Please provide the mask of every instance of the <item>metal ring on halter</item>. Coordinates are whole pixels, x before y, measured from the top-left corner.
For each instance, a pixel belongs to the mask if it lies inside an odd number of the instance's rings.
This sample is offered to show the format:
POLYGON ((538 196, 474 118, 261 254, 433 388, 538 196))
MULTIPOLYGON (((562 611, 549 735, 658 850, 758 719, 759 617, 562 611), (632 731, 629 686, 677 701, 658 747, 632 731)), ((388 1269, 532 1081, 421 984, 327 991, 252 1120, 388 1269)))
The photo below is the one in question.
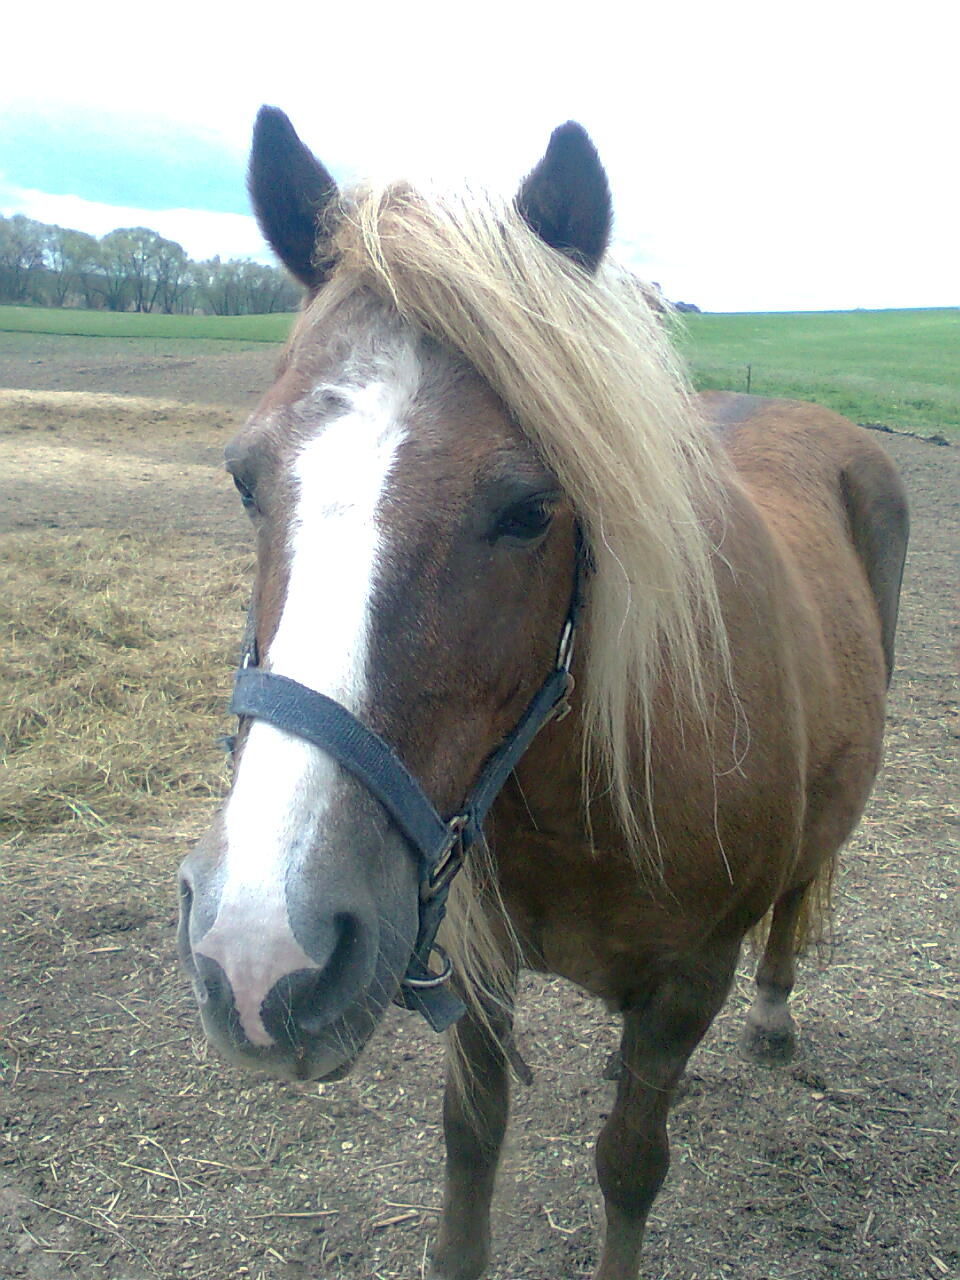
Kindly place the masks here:
POLYGON ((559 643, 556 664, 558 668, 569 671, 573 654, 575 634, 575 625, 572 617, 568 617, 567 621, 563 629, 559 643))
POLYGON ((442 969, 440 973, 434 974, 427 978, 413 978, 408 976, 403 979, 402 986, 420 990, 436 988, 443 985, 452 975, 453 971, 452 963, 446 951, 441 945, 434 943, 430 951, 431 956, 435 954, 441 959, 442 969))

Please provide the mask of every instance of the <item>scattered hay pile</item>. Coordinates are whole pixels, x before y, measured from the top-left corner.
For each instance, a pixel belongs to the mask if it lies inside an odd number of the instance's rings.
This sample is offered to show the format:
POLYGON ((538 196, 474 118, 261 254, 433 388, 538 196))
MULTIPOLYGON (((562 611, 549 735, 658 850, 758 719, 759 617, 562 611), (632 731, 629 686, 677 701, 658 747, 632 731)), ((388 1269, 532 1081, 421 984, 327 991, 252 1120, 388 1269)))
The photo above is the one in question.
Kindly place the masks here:
POLYGON ((107 835, 121 823, 162 823, 192 798, 220 793, 225 778, 224 757, 215 740, 224 715, 231 668, 237 652, 251 573, 251 555, 225 549, 237 544, 204 509, 224 510, 225 482, 218 464, 224 437, 238 416, 231 409, 97 394, 0 390, 0 443, 9 498, 19 505, 3 539, 0 579, 0 828, 6 834, 56 831, 107 835), (46 466, 53 482, 43 489, 46 466), (16 527, 30 516, 35 527, 16 527), (24 505, 28 490, 35 509, 24 505))
POLYGON ((0 423, 4 430, 66 433, 73 435, 85 433, 95 438, 115 437, 118 432, 128 431, 143 439, 158 437, 169 440, 174 429, 179 442, 201 436, 215 442, 218 433, 228 428, 242 415, 218 405, 187 405, 175 400, 115 395, 93 392, 15 390, 0 388, 0 423))
POLYGON ((124 821, 159 821, 189 798, 219 793, 225 776, 223 756, 214 739, 224 715, 231 666, 237 652, 251 567, 249 554, 227 556, 192 537, 89 531, 70 535, 46 530, 6 536, 0 576, 0 629, 6 638, 0 655, 0 826, 10 833, 55 828, 78 822, 89 830, 124 821))

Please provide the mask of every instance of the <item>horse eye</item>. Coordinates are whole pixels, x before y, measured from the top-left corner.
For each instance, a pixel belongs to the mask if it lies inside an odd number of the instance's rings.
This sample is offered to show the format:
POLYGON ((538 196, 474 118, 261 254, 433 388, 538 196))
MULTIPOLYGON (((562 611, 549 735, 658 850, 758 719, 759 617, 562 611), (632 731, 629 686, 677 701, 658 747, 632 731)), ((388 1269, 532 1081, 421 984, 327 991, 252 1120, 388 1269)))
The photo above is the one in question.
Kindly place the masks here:
POLYGON ((514 504, 501 514, 497 521, 494 532, 494 539, 506 539, 522 543, 529 543, 543 536, 549 527, 554 513, 554 505, 547 497, 540 495, 514 504))
POLYGON ((249 512, 255 512, 257 508, 256 500, 253 491, 235 474, 233 478, 235 486, 240 496, 241 502, 244 508, 249 512))

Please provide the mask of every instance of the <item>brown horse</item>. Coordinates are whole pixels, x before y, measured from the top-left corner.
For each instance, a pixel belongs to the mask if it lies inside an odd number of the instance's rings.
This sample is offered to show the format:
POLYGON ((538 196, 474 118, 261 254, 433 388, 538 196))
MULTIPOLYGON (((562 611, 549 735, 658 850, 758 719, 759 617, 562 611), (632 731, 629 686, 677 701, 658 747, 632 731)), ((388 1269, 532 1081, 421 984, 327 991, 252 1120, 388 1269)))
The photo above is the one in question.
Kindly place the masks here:
POLYGON ((350 1069, 392 997, 419 1008, 439 1027, 462 1011, 445 980, 449 952, 466 1012, 455 1028, 445 1101, 446 1191, 433 1275, 448 1280, 477 1278, 488 1262, 490 1193, 507 1118, 512 986, 521 965, 562 975, 621 1011, 624 1027, 616 1101, 596 1147, 607 1225, 596 1280, 634 1278, 645 1219, 668 1168, 666 1118, 673 1088, 728 992, 744 935, 773 908, 746 1039, 758 1054, 785 1056, 795 1036, 787 1004, 805 911, 860 816, 878 768, 908 519, 901 484, 886 458, 862 429, 816 406, 721 393, 692 397, 642 288, 604 262, 611 209, 605 176, 590 141, 576 124, 562 126, 512 204, 426 195, 401 185, 343 195, 280 112, 264 108, 255 131, 250 188, 265 237, 310 293, 272 388, 226 455, 257 532, 258 572, 236 707, 243 717, 232 789, 213 826, 183 866, 181 946, 210 1038, 235 1062, 289 1078, 336 1078, 350 1069), (432 945, 446 892, 463 856, 441 935, 446 952, 432 945))

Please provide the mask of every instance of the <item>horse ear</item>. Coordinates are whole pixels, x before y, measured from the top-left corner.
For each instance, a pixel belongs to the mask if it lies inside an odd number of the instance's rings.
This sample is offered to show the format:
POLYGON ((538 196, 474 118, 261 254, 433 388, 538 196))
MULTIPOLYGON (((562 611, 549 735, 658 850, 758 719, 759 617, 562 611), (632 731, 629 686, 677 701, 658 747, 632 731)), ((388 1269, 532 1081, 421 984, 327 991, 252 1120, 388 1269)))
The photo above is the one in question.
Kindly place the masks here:
POLYGON ((543 158, 523 182, 516 197, 518 211, 534 232, 549 245, 577 262, 591 273, 596 270, 608 245, 612 218, 612 206, 607 178, 594 146, 585 130, 577 122, 569 121, 554 130, 543 158))
POLYGON ((300 139, 285 113, 274 107, 262 106, 256 119, 248 173, 248 186, 257 219, 264 237, 290 272, 310 289, 317 289, 328 275, 332 264, 318 243, 318 221, 324 209, 337 195, 336 182, 300 139))

